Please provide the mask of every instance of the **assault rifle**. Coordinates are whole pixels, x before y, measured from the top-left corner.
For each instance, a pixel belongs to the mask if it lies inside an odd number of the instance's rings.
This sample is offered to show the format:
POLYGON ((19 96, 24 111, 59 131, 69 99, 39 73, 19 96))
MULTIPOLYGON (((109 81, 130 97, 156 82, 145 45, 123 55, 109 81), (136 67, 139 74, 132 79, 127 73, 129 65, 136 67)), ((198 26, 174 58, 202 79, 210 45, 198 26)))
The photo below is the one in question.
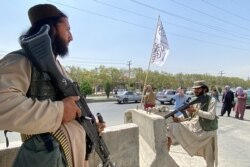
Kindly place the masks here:
POLYGON ((75 119, 82 125, 86 132, 87 136, 90 141, 92 146, 92 151, 94 148, 100 158, 102 162, 102 167, 115 167, 116 165, 111 162, 110 157, 110 153, 103 139, 99 134, 95 118, 89 108, 83 95, 81 95, 78 84, 74 82, 62 75, 58 68, 56 64, 56 58, 53 53, 51 44, 51 40, 48 34, 50 28, 48 24, 41 27, 38 33, 31 36, 22 36, 20 39, 20 44, 26 53, 31 62, 37 67, 40 71, 48 73, 52 80, 62 93, 65 97, 72 96, 80 96, 80 99, 77 104, 81 111, 81 116, 75 119))
POLYGON ((188 116, 185 110, 191 105, 198 103, 200 103, 205 102, 206 98, 206 96, 208 95, 204 94, 200 96, 199 96, 196 98, 192 100, 188 103, 186 102, 180 107, 176 109, 163 117, 166 119, 170 117, 170 116, 174 117, 174 113, 175 114, 180 111, 181 111, 185 118, 188 118, 188 116))

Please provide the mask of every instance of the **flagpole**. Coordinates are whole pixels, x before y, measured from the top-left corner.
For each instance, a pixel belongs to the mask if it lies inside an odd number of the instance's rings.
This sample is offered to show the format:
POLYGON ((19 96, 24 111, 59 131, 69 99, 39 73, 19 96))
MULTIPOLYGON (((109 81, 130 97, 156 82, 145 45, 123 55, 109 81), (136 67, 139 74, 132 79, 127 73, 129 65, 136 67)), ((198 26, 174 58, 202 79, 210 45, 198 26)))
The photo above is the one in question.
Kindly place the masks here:
MULTIPOLYGON (((152 57, 152 55, 154 47, 154 43, 153 41, 153 45, 149 61, 146 75, 143 87, 142 96, 141 100, 140 107, 142 107, 142 103, 144 98, 144 94, 147 81, 149 71, 152 57)), ((154 42, 156 38, 156 35, 158 27, 160 16, 159 14, 158 19, 156 29, 154 37, 154 41, 153 39, 154 42)))

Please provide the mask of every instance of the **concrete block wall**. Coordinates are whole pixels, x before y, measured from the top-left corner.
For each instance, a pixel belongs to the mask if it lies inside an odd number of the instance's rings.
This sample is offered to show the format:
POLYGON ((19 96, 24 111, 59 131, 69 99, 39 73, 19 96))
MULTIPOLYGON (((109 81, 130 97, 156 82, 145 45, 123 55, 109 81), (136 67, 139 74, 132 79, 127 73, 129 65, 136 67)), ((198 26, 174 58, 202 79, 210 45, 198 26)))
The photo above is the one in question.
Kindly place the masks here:
MULTIPOLYGON (((124 124, 105 128, 105 132, 102 136, 111 154, 110 158, 112 161, 117 163, 117 167, 138 167, 140 166, 139 161, 139 130, 137 125, 132 123, 128 124, 124 124)), ((21 142, 19 142, 19 143, 12 147, 8 148, 0 149, 0 167, 11 167, 16 155, 16 154, 19 149, 21 142)), ((96 167, 100 164, 100 160, 97 154, 93 153, 90 158, 89 163, 89 167, 96 167)), ((10 144, 13 145, 13 143, 10 144)))
POLYGON ((19 149, 20 143, 19 144, 9 148, 5 149, 0 149, 0 167, 11 167, 14 160, 16 156, 16 154, 19 149))
MULTIPOLYGON (((114 162, 115 162, 117 167, 140 167, 139 160, 139 129, 137 125, 133 123, 128 123, 130 124, 124 124, 105 128, 105 132, 104 133, 103 138, 108 147, 110 151, 111 155, 110 159, 114 162)), ((93 153, 89 163, 91 167, 97 167, 100 162, 99 156, 98 156, 96 152, 94 155, 93 153)))
MULTIPOLYGON (((107 145, 111 154, 110 158, 112 161, 117 163, 117 167, 176 167, 178 166, 169 154, 166 145, 166 120, 161 116, 153 114, 146 113, 146 111, 132 109, 134 110, 128 110, 125 114, 124 120, 125 124, 115 126, 107 127, 102 137, 107 145)), ((19 148, 20 144, 14 147, 6 149, 0 149, 0 167, 11 167, 11 165, 19 148)), ((89 161, 90 167, 97 167, 100 162, 99 156, 95 153, 93 153, 89 161)))
POLYGON ((140 166, 143 167, 178 167, 178 166, 171 156, 169 154, 167 149, 166 128, 166 120, 161 116, 152 113, 148 113, 143 110, 139 110, 134 109, 126 111, 125 116, 125 123, 134 123, 138 125, 139 126, 140 142, 140 166))

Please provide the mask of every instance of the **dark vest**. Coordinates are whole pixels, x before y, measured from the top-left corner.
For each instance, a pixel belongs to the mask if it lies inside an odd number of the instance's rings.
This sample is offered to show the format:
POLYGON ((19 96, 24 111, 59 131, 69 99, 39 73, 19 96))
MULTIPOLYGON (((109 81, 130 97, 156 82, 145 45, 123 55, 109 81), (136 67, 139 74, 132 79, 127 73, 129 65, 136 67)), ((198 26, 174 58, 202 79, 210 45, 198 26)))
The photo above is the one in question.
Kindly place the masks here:
POLYGON ((29 89, 27 93, 27 97, 31 97, 33 99, 37 98, 39 100, 51 99, 52 101, 61 100, 62 100, 63 96, 59 90, 55 87, 54 86, 52 81, 50 77, 47 73, 38 71, 33 65, 32 70, 31 81, 29 89))
MULTIPOLYGON (((63 95, 59 90, 58 88, 54 86, 52 81, 51 78, 48 73, 39 71, 37 69, 35 66, 32 66, 31 80, 28 92, 26 93, 27 97, 31 97, 32 99, 36 99, 35 98, 39 100, 51 99, 52 101, 61 100, 63 99, 63 95)), ((24 50, 20 49, 11 53, 12 54, 18 54, 26 57, 27 58, 28 58, 24 50)), ((32 64, 31 60, 30 63, 32 64)))
MULTIPOLYGON (((29 88, 27 94, 26 92, 27 97, 29 97, 33 99, 44 100, 49 99, 52 101, 61 100, 63 99, 63 95, 56 86, 54 86, 52 81, 51 78, 48 73, 44 72, 38 71, 36 67, 32 66, 30 87, 29 88)), ((66 137, 60 128, 55 132, 51 133, 46 133, 45 132, 45 137, 43 137, 44 135, 44 134, 40 134, 45 140, 46 142, 48 135, 48 134, 53 136, 59 143, 61 147, 67 162, 68 167, 71 167, 73 163, 72 155, 71 152, 68 141, 67 141, 66 137)), ((34 135, 31 135, 21 134, 22 141, 24 142, 33 136, 34 135)), ((11 53, 18 54, 24 56, 28 58, 24 50, 18 50, 11 53)), ((32 64, 31 60, 30 63, 32 64)))
MULTIPOLYGON (((199 118, 199 122, 201 126, 204 131, 210 131, 218 129, 218 122, 217 117, 216 115, 214 120, 211 120, 200 117, 199 118)), ((212 97, 208 95, 205 97, 207 98, 205 102, 201 103, 201 108, 199 108, 203 111, 207 111, 206 112, 208 111, 208 107, 211 99, 212 97)))

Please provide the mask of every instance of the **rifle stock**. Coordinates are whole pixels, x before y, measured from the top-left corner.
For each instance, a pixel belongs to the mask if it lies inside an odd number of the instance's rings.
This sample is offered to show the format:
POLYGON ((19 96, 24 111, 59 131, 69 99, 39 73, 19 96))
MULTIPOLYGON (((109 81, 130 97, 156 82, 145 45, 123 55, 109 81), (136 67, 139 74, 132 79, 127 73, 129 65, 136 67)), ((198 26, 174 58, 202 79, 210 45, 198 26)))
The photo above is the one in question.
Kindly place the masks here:
POLYGON ((174 116, 174 114, 175 114, 179 111, 181 111, 186 119, 188 116, 185 110, 191 105, 198 103, 201 103, 205 101, 206 100, 206 96, 208 95, 204 94, 192 100, 188 103, 185 103, 180 107, 176 109, 163 117, 166 119, 170 117, 170 116, 174 116))
POLYGON ((75 82, 73 82, 64 76, 62 74, 58 68, 56 64, 56 59, 53 53, 51 46, 51 40, 48 34, 50 28, 48 25, 44 25, 37 34, 28 37, 24 36, 20 38, 20 44, 26 53, 31 62, 42 72, 47 72, 50 76, 52 80, 59 89, 64 95, 65 97, 70 96, 80 96, 80 99, 77 104, 81 110, 81 116, 76 119, 84 128, 86 132, 87 136, 90 140, 95 150, 99 156, 102 162, 102 167, 115 167, 116 165, 111 162, 110 157, 110 153, 103 139, 99 134, 95 118, 90 110, 88 106, 85 98, 80 92, 78 84, 75 82))

